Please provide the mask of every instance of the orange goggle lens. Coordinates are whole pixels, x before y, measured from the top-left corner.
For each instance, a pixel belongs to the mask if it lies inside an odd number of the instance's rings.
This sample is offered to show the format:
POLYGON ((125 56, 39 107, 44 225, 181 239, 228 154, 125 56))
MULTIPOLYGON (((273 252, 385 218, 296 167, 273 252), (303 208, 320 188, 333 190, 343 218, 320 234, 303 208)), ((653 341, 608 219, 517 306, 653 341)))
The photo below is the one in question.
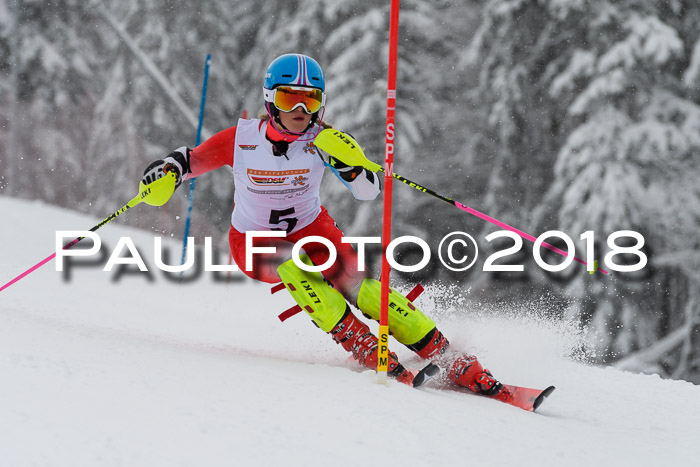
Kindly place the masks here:
POLYGON ((312 114, 318 112, 323 104, 323 92, 319 89, 283 86, 275 88, 274 104, 277 109, 286 112, 290 112, 300 105, 308 112, 312 114))

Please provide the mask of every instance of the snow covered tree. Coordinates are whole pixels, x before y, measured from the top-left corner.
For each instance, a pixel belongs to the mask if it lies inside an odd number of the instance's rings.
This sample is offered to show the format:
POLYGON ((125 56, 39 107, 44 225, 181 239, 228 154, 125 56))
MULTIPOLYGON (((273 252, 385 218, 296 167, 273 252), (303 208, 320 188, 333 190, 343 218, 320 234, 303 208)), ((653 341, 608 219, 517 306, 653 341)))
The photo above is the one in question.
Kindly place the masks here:
MULTIPOLYGON (((565 63, 572 45, 577 42, 582 25, 578 23, 579 2, 506 0, 498 2, 473 2, 481 7, 481 17, 472 39, 460 55, 457 64, 462 73, 477 75, 470 87, 468 97, 473 107, 472 127, 475 135, 468 143, 472 149, 469 182, 480 191, 471 194, 477 208, 506 223, 535 234, 556 227, 556 218, 550 214, 542 221, 535 215, 552 180, 556 155, 566 136, 566 129, 561 119, 563 105, 548 92, 556 70, 565 63)), ((530 275, 505 274, 478 274, 472 279, 480 290, 493 297, 499 293, 537 296, 552 289, 551 281, 529 279, 530 275), (502 280, 508 281, 508 287, 503 287, 502 280)), ((530 272, 538 268, 530 254, 517 258, 517 262, 529 261, 526 267, 530 272)), ((494 226, 481 222, 473 225, 484 234, 498 229, 494 226)), ((495 251, 494 245, 489 245, 484 254, 495 251)), ((527 244, 523 251, 531 250, 527 244)))
POLYGON ((586 275, 576 275, 566 293, 579 301, 578 318, 596 334, 602 361, 610 361, 648 346, 682 326, 687 332, 675 340, 675 346, 644 360, 663 374, 697 379, 697 300, 691 290, 697 289, 697 276, 689 273, 675 253, 684 251, 685 262, 697 260, 700 195, 693 185, 698 178, 700 140, 697 88, 691 85, 697 78, 698 3, 694 2, 604 1, 581 2, 556 0, 532 2, 514 0, 484 4, 484 20, 463 63, 480 70, 477 101, 487 123, 491 159, 484 160, 490 169, 487 206, 506 220, 513 219, 537 232, 557 228, 576 238, 587 229, 596 232, 601 242, 597 255, 606 253, 605 236, 620 229, 642 232, 653 258, 644 274, 614 281, 602 276, 593 281, 586 275))
MULTIPOLYGON (((586 34, 552 82, 550 93, 567 105, 567 118, 571 131, 559 153, 555 167, 555 182, 550 189, 549 198, 558 200, 559 224, 563 230, 576 233, 591 230, 604 235, 620 230, 633 230, 643 234, 653 256, 646 279, 597 286, 597 309, 590 318, 600 339, 602 354, 608 359, 635 352, 670 334, 680 326, 686 327, 689 339, 698 330, 692 324, 700 311, 691 290, 697 290, 697 278, 683 273, 681 265, 669 262, 668 254, 697 250, 699 244, 700 194, 694 187, 700 175, 700 107, 682 83, 690 53, 687 47, 688 34, 697 40, 698 4, 675 2, 661 6, 654 2, 629 1, 625 2, 598 2, 586 13, 586 34), (681 15, 695 16, 694 28, 684 28, 681 15), (686 234, 678 237, 678 229, 686 234)), ((663 374, 677 376, 679 364, 685 377, 698 378, 697 368, 689 368, 687 358, 697 359, 698 343, 695 337, 695 348, 682 359, 669 348, 655 360, 645 361, 663 374)), ((583 277, 571 284, 570 291, 582 287, 583 277)))

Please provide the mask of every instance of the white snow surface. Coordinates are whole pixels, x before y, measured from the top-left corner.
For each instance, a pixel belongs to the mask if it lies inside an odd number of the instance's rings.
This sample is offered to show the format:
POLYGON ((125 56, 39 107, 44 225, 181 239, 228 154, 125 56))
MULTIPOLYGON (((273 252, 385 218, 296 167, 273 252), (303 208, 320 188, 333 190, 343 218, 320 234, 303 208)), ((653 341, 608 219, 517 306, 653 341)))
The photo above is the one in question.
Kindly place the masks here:
MULTIPOLYGON (((235 272, 231 283, 216 282, 208 275, 186 284, 171 283, 152 267, 152 283, 137 275, 116 276, 97 267, 74 269, 72 281, 66 283, 52 262, 0 293, 0 466, 373 466, 377 465, 490 466, 618 466, 698 465, 700 453, 696 438, 700 409, 700 388, 690 383, 588 365, 579 356, 585 354, 585 339, 575 326, 554 322, 532 304, 506 310, 471 302, 468 295, 457 298, 448 287, 432 287, 415 302, 434 318, 456 348, 474 353, 503 382, 532 387, 555 385, 557 389, 535 414, 483 397, 429 385, 416 390, 393 381, 379 385, 375 373, 352 364, 345 352, 301 314, 281 323, 276 316, 294 303, 285 291, 271 296, 268 285, 254 283, 235 272)), ((0 197, 0 286, 54 251, 55 231, 89 229, 100 220, 36 203, 0 197)), ((98 231, 109 255, 122 235, 133 238, 147 264, 154 265, 152 247, 154 233, 123 227, 116 220, 98 231)), ((408 366, 419 367, 421 363, 394 340, 393 349, 408 366)), ((122 215, 156 215, 145 205, 122 215)), ((168 240, 175 258, 179 258, 180 243, 168 240)))

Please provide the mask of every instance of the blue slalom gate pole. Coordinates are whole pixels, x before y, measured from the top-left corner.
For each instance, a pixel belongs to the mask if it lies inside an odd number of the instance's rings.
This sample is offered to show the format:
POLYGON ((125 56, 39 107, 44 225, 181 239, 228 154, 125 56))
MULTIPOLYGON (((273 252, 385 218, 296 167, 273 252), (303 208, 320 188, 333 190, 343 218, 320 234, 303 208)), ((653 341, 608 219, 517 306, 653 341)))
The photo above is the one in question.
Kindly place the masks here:
MULTIPOLYGON (((196 137, 195 147, 200 144, 204 113, 205 107, 208 78, 211 56, 209 53, 206 58, 204 73, 203 84, 200 105, 200 109, 198 127, 196 137)), ((196 178, 191 178, 190 183, 188 197, 188 206, 184 233, 182 253, 181 264, 185 263, 187 251, 187 240, 189 233, 191 221, 191 215, 193 204, 193 199, 196 182, 196 178)))

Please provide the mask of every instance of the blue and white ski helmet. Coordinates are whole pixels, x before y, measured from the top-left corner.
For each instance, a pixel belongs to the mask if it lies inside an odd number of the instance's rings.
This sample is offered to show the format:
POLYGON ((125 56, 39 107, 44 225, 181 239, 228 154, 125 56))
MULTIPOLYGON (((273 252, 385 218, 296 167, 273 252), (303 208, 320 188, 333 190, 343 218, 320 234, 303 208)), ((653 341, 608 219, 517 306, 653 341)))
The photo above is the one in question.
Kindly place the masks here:
POLYGON ((318 88, 325 92, 325 83, 322 69, 316 60, 308 56, 301 54, 286 54, 278 57, 270 64, 265 75, 264 86, 265 89, 271 90, 280 85, 291 85, 307 87, 318 88))

